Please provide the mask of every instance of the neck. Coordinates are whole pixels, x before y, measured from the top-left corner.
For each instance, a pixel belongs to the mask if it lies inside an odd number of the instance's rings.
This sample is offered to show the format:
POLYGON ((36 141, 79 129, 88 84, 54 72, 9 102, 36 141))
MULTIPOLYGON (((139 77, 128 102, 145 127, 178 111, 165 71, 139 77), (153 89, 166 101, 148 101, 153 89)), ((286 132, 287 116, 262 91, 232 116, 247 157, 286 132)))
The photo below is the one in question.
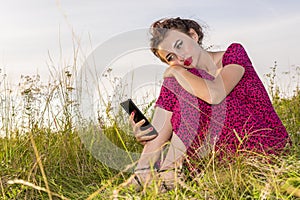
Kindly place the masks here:
POLYGON ((217 65, 214 61, 213 54, 208 52, 204 50, 201 50, 203 51, 199 54, 201 55, 198 60, 198 62, 196 68, 199 68, 204 70, 211 75, 215 77, 216 77, 219 71, 219 69, 217 65))

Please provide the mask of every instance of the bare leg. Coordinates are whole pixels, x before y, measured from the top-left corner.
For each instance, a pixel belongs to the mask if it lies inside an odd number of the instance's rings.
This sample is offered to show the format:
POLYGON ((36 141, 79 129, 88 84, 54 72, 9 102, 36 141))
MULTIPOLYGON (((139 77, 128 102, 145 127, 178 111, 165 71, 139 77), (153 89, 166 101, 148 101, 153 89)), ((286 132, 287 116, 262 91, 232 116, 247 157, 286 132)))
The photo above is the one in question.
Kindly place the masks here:
POLYGON ((164 192, 174 188, 176 184, 183 180, 183 175, 181 172, 182 165, 186 152, 186 148, 184 144, 181 140, 177 135, 173 133, 173 134, 170 145, 164 160, 159 171, 159 176, 162 182, 160 189, 161 189, 161 192, 164 192))
POLYGON ((160 169, 162 170, 171 169, 179 167, 182 163, 186 152, 186 148, 184 144, 181 140, 177 135, 173 133, 169 148, 165 158, 160 169))

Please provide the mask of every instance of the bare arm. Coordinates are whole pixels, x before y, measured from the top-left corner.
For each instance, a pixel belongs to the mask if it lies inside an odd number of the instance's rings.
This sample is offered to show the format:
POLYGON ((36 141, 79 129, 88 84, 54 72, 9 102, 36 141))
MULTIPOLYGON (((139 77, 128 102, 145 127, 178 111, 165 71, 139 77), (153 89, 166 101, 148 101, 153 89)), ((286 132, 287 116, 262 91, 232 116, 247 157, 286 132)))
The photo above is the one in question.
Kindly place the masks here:
POLYGON ((161 149, 164 144, 169 141, 172 134, 172 129, 171 120, 172 112, 170 112, 161 108, 157 107, 156 106, 155 110, 152 122, 151 122, 154 127, 157 131, 158 132, 158 136, 153 139, 148 141, 145 143, 143 151, 140 158, 138 162, 137 169, 140 169, 147 168, 154 164, 158 159, 160 155, 161 149))
POLYGON ((174 76, 180 85, 191 94, 196 96, 201 99, 210 104, 219 104, 232 90, 236 86, 243 76, 245 70, 241 65, 235 64, 230 64, 220 70, 220 71, 214 80, 209 80, 201 78, 193 74, 186 70, 181 66, 171 66, 166 70, 165 76, 174 76))

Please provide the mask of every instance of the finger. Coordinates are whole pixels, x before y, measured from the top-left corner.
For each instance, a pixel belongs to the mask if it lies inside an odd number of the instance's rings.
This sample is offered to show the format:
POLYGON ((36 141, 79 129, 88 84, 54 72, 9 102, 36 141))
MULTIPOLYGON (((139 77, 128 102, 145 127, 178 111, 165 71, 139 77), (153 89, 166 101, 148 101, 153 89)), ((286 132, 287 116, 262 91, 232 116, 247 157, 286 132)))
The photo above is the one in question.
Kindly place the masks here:
POLYGON ((157 137, 157 135, 141 135, 143 136, 138 136, 136 137, 137 141, 141 143, 149 141, 157 137))
POLYGON ((158 136, 156 135, 149 135, 145 136, 142 136, 138 138, 135 139, 142 144, 145 144, 151 140, 152 140, 158 136))
POLYGON ((143 119, 136 123, 137 126, 141 127, 145 122, 145 120, 143 119))
POLYGON ((140 131, 140 132, 136 134, 136 137, 137 141, 142 142, 151 140, 155 138, 156 136, 157 138, 157 134, 155 135, 156 134, 152 135, 148 135, 152 130, 153 132, 153 128, 151 126, 150 128, 144 131, 140 131))
POLYGON ((145 122, 144 118, 143 120, 142 120, 138 122, 133 125, 133 130, 134 134, 137 134, 139 132, 140 128, 145 122))
POLYGON ((134 118, 134 114, 136 113, 132 112, 129 117, 129 122, 133 128, 134 124, 135 126, 134 118))

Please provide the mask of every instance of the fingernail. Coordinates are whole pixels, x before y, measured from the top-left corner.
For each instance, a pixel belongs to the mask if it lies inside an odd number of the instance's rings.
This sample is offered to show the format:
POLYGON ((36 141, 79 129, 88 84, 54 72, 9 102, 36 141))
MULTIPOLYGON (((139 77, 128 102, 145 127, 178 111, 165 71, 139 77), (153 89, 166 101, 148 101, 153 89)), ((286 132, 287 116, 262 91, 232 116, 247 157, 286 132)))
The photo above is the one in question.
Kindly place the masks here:
POLYGON ((153 127, 150 127, 149 130, 152 131, 153 129, 153 127))
POLYGON ((134 114, 134 112, 132 112, 131 115, 132 117, 134 114))

